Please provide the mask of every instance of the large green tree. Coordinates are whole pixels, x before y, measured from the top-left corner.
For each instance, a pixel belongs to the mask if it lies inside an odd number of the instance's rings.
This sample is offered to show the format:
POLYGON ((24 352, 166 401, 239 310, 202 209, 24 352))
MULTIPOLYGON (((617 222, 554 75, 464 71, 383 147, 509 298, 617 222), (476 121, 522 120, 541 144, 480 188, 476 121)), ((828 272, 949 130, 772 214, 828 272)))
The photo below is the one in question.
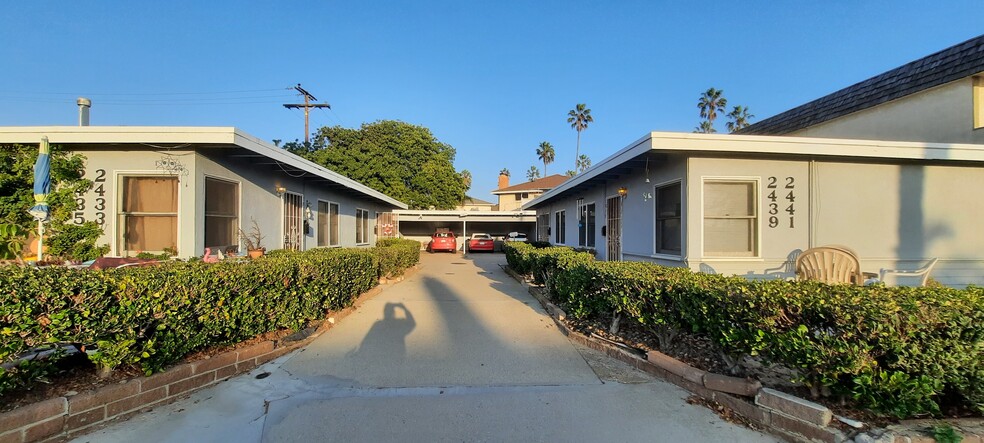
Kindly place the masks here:
POLYGON ((547 174, 547 166, 555 160, 555 150, 553 145, 546 141, 542 141, 536 151, 538 158, 542 161, 544 165, 544 169, 543 173, 545 177, 547 174))
POLYGON ((576 104, 575 108, 569 111, 567 122, 571 124, 571 127, 577 131, 576 159, 575 166, 577 169, 577 163, 580 158, 579 149, 580 133, 589 126, 588 125, 594 121, 590 109, 586 107, 586 104, 576 104))
POLYGON ((408 204, 412 209, 454 209, 464 198, 466 188, 463 177, 454 169, 455 149, 449 145, 438 140, 428 128, 399 121, 383 120, 364 124, 358 129, 346 128, 339 126, 319 128, 311 143, 293 142, 285 144, 286 149, 408 204))

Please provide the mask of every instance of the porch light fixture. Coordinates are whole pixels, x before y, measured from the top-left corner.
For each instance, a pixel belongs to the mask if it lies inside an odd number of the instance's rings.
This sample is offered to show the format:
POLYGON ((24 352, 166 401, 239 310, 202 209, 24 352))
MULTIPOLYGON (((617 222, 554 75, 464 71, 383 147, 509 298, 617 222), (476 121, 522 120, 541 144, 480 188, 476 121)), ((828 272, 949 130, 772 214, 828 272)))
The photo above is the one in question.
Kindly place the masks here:
POLYGON ((618 190, 618 195, 622 197, 624 197, 627 195, 627 191, 628 192, 626 187, 620 187, 618 190))
POLYGON ((282 186, 278 185, 275 188, 275 190, 279 197, 286 193, 286 188, 282 186))

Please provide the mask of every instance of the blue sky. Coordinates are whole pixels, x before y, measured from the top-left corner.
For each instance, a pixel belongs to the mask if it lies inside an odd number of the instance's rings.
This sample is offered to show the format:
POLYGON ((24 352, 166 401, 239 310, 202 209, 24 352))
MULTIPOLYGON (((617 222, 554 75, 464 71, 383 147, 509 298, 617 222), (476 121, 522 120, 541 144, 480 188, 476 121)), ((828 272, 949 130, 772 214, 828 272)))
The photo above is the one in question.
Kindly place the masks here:
POLYGON ((162 2, 78 1, 7 2, 0 13, 0 125, 76 125, 76 96, 92 98, 92 125, 235 126, 266 140, 303 138, 303 113, 280 106, 298 99, 286 88, 298 83, 334 109, 312 111, 312 126, 339 125, 350 127, 381 119, 397 119, 429 127, 439 139, 457 148, 456 168, 471 170, 475 180, 469 195, 489 200, 500 168, 511 169, 513 184, 525 180, 525 171, 533 164, 543 169, 534 152, 541 140, 554 144, 558 159, 547 168, 550 174, 573 168, 576 135, 565 119, 576 103, 587 103, 596 121, 582 133, 581 150, 596 162, 652 130, 690 132, 698 124, 697 97, 710 86, 723 89, 730 103, 747 105, 759 120, 980 34, 980 0, 932 2, 907 1, 669 2, 643 1, 264 1, 169 1, 162 2))

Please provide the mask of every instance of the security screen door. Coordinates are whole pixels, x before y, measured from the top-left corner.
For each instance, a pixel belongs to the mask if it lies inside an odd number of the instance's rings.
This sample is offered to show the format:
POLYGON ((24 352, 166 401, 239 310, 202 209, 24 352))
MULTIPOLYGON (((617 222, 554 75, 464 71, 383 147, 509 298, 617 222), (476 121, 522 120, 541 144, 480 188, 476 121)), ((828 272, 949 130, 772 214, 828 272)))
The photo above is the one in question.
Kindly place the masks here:
POLYGON ((622 223, 622 210, 623 200, 621 196, 607 198, 607 230, 606 234, 607 240, 607 261, 621 261, 622 249, 621 243, 622 223))
POLYGON ((299 194, 288 192, 283 195, 284 209, 283 233, 284 243, 284 249, 297 251, 301 250, 303 231, 302 206, 302 196, 299 194))

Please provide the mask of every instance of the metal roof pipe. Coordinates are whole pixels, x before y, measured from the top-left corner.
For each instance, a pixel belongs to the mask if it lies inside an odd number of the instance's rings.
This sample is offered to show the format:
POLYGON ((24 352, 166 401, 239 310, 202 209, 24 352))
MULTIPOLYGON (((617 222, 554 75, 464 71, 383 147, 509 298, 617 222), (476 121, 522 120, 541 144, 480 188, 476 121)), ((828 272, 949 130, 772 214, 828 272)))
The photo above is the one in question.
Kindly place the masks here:
POLYGON ((90 126, 90 116, 91 100, 80 96, 77 100, 77 104, 79 108, 79 126, 90 126))

